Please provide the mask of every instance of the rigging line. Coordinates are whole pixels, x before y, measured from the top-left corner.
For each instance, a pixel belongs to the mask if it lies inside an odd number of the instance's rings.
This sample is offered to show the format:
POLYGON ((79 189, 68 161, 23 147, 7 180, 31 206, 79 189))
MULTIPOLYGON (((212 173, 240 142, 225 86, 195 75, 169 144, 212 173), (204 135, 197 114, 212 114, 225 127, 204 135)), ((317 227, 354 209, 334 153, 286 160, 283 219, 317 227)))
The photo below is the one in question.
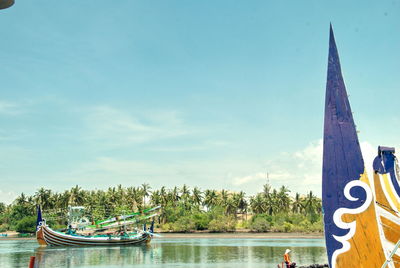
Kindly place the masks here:
POLYGON ((377 201, 375 201, 375 203, 382 207, 387 209, 391 211, 397 213, 395 214, 399 214, 399 212, 398 212, 395 210, 394 210, 391 208, 385 205, 380 203, 377 201))

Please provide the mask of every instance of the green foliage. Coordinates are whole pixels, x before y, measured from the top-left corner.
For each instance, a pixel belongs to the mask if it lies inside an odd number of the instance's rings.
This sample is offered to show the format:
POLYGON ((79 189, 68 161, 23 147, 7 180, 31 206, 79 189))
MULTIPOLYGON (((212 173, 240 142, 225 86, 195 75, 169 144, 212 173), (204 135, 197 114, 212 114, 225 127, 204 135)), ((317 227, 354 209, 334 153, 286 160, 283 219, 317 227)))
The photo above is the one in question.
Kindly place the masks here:
POLYGON ((191 189, 186 185, 180 187, 153 189, 145 183, 137 187, 129 187, 125 188, 121 185, 103 190, 85 190, 77 185, 68 190, 58 193, 42 187, 32 196, 19 195, 10 206, 0 203, 0 226, 4 229, 27 229, 23 226, 28 226, 27 217, 36 218, 36 204, 41 204, 43 209, 43 216, 53 228, 61 228, 65 227, 68 206, 85 206, 87 212, 86 217, 90 220, 96 221, 128 213, 132 211, 142 211, 147 208, 160 205, 159 215, 155 219, 158 224, 163 231, 183 232, 190 232, 198 230, 208 230, 214 232, 224 232, 233 231, 237 228, 249 229, 255 232, 323 232, 321 200, 311 192, 304 195, 298 193, 290 195, 290 191, 285 185, 275 190, 268 184, 263 186, 263 191, 253 196, 246 197, 245 192, 232 192, 224 189, 220 190, 208 189, 203 191, 197 187, 191 189))
POLYGON ((285 232, 291 232, 293 228, 293 225, 291 223, 287 222, 285 222, 283 226, 284 233, 285 232))
POLYGON ((161 229, 163 232, 167 232, 172 231, 172 225, 168 223, 163 224, 161 225, 161 229))
POLYGON ((35 233, 36 231, 36 220, 37 220, 35 216, 29 216, 22 219, 17 223, 16 228, 15 228, 17 232, 24 233, 35 233))
POLYGON ((256 232, 266 232, 270 231, 271 227, 271 225, 272 217, 264 214, 260 214, 255 216, 251 219, 249 227, 251 231, 256 232))
POLYGON ((236 227, 236 221, 234 217, 230 216, 223 216, 221 215, 210 221, 208 230, 212 232, 231 232, 235 231, 236 227))
POLYGON ((8 229, 8 225, 6 224, 1 224, 0 227, 0 234, 2 232, 6 232, 8 229))
POLYGON ((6 210, 6 205, 4 203, 0 202, 0 214, 3 214, 6 210))
POLYGON ((32 207, 28 205, 23 204, 19 205, 13 205, 10 214, 11 223, 14 224, 15 224, 26 217, 27 216, 33 216, 35 215, 35 211, 33 207, 32 207))
POLYGON ((209 221, 210 223, 210 218, 208 214, 200 212, 193 214, 192 217, 193 221, 195 225, 195 230, 204 230, 208 229, 209 221))
POLYGON ((172 226, 172 230, 175 232, 192 232, 194 231, 196 226, 194 221, 193 221, 192 217, 188 216, 182 216, 184 217, 180 217, 172 226))

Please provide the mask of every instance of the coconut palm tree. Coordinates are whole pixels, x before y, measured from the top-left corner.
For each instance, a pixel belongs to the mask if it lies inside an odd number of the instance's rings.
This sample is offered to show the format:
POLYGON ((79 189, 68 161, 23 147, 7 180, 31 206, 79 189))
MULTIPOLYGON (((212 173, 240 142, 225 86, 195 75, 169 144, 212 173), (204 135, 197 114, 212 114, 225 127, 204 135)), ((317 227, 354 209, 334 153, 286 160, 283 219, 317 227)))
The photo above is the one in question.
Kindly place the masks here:
POLYGON ((168 202, 168 194, 165 186, 162 186, 160 189, 161 204, 164 208, 168 202))
POLYGON ((245 214, 246 220, 247 218, 247 209, 248 205, 247 201, 245 197, 245 193, 242 191, 238 193, 236 193, 233 195, 233 199, 234 199, 238 209, 239 210, 241 214, 245 214))
POLYGON ((173 206, 177 206, 177 202, 180 200, 181 196, 179 194, 179 188, 175 186, 172 190, 171 192, 170 190, 170 196, 169 201, 171 201, 173 206))
POLYGON ((229 195, 228 191, 227 191, 223 189, 222 189, 219 196, 219 205, 222 207, 226 207, 228 202, 229 195))
POLYGON ((51 206, 50 198, 52 194, 51 191, 51 190, 46 189, 43 187, 42 187, 35 193, 34 197, 37 204, 40 204, 43 209, 49 209, 51 206))
POLYGON ((282 212, 288 212, 290 207, 291 201, 288 193, 291 191, 287 188, 288 187, 282 185, 278 193, 277 194, 277 201, 279 209, 282 212))
POLYGON ((316 213, 316 209, 318 205, 318 199, 314 195, 312 191, 310 191, 307 195, 303 202, 304 208, 307 215, 312 215, 316 213))
POLYGON ((206 206, 208 210, 214 207, 218 204, 218 196, 216 191, 214 190, 206 190, 205 192, 204 201, 204 205, 206 206))
POLYGON ((303 209, 303 200, 300 195, 301 194, 297 193, 296 194, 292 203, 292 212, 295 213, 301 213, 303 209))
POLYGON ((192 203, 196 206, 197 210, 202 203, 203 198, 202 193, 202 191, 197 187, 195 187, 192 192, 192 195, 191 197, 192 203))
POLYGON ((237 211, 238 207, 236 202, 235 201, 233 197, 228 197, 225 204, 225 213, 228 215, 234 215, 236 218, 237 214, 237 211))
POLYGON ((80 188, 77 184, 75 187, 71 188, 70 193, 70 198, 69 203, 72 205, 78 206, 83 205, 85 196, 84 191, 82 191, 81 186, 80 188))
POLYGON ((161 198, 160 191, 158 190, 154 190, 156 191, 153 191, 150 198, 151 202, 152 205, 154 206, 158 206, 161 202, 161 198))
POLYGON ((266 208, 265 207, 265 199, 263 195, 263 194, 258 193, 253 197, 251 197, 250 202, 250 206, 253 213, 260 214, 265 213, 266 208))

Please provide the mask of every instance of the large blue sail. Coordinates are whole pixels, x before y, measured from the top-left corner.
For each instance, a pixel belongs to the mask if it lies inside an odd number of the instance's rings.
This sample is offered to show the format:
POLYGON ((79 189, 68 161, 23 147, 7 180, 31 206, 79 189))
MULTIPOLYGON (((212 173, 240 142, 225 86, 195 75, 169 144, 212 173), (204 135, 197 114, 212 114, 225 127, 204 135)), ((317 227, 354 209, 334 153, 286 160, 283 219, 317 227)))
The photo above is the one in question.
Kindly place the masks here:
POLYGON ((359 202, 350 201, 344 197, 344 188, 351 180, 360 180, 360 175, 364 173, 364 164, 358 139, 355 125, 343 78, 332 26, 330 26, 329 54, 327 78, 324 126, 323 163, 323 177, 322 194, 324 214, 325 234, 328 258, 330 267, 336 267, 332 263, 332 257, 334 252, 342 247, 342 243, 337 241, 333 236, 343 236, 347 234, 349 230, 339 228, 333 220, 334 212, 340 208, 355 208, 360 206, 365 197, 366 193, 359 186, 352 190, 353 196, 361 197, 359 202))

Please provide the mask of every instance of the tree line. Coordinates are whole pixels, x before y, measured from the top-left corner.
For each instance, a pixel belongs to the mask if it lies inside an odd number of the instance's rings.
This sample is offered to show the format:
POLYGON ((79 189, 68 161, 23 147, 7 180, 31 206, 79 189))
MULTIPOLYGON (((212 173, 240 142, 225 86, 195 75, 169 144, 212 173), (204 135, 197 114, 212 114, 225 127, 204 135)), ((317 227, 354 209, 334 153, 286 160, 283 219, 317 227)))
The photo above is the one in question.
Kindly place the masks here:
POLYGON ((43 210, 44 215, 53 228, 62 228, 66 225, 68 206, 84 206, 86 210, 86 216, 94 221, 135 211, 142 211, 148 208, 160 205, 159 215, 155 219, 157 228, 162 231, 183 232, 201 231, 222 232, 244 229, 256 232, 322 232, 322 209, 321 200, 314 195, 312 191, 306 194, 295 193, 292 197, 289 188, 285 186, 275 189, 268 184, 263 185, 263 191, 252 196, 248 196, 242 191, 238 192, 210 189, 202 190, 198 187, 190 188, 186 185, 180 187, 152 189, 149 184, 145 183, 137 187, 124 187, 120 185, 103 190, 84 190, 78 185, 62 192, 55 192, 50 189, 40 188, 31 196, 22 193, 9 205, 0 202, 0 232, 15 230, 22 232, 34 232, 36 221, 36 205, 40 204, 43 210))

